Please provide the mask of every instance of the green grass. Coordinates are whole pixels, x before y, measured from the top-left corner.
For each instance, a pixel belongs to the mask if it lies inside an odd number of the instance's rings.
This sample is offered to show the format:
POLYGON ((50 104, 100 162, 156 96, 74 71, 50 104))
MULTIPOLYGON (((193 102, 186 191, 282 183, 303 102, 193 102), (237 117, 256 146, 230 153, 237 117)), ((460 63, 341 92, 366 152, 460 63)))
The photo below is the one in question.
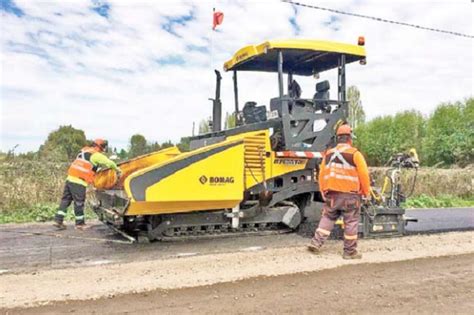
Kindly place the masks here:
MULTIPOLYGON (((53 220, 57 210, 57 204, 49 203, 44 203, 42 204, 36 204, 30 207, 7 211, 0 211, 0 224, 11 223, 43 222, 51 221, 53 220)), ((85 211, 85 215, 86 219, 96 218, 95 214, 90 208, 86 207, 85 211)), ((74 213, 72 205, 67 212, 66 221, 74 221, 74 213)))
POLYGON ((440 208, 463 207, 474 207, 474 196, 466 199, 458 197, 447 195, 442 195, 435 197, 431 197, 423 194, 419 196, 413 197, 408 199, 403 206, 407 208, 440 208))
MULTIPOLYGON (((7 211, 0 211, 0 224, 11 223, 44 222, 53 221, 57 208, 57 204, 53 203, 40 203, 30 207, 7 211)), ((474 196, 468 199, 464 199, 447 195, 443 195, 438 197, 432 197, 425 195, 420 195, 420 196, 409 198, 403 206, 407 208, 439 208, 462 207, 474 207, 474 196)), ((96 218, 95 213, 88 207, 86 207, 85 212, 86 220, 96 218)), ((71 206, 68 210, 66 218, 67 221, 74 221, 73 207, 71 206)))

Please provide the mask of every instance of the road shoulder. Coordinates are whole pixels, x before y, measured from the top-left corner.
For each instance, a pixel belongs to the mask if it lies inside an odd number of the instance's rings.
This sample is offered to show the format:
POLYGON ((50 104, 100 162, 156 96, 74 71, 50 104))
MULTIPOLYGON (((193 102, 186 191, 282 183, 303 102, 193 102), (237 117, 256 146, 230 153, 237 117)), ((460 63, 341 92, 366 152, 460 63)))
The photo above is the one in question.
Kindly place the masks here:
POLYGON ((67 300, 85 300, 130 293, 144 292, 159 289, 165 290, 208 285, 264 276, 277 276, 302 272, 312 272, 340 267, 345 265, 402 261, 428 257, 450 256, 473 253, 474 232, 453 232, 444 234, 413 236, 392 239, 360 240, 360 248, 364 255, 361 261, 346 261, 341 259, 340 253, 342 244, 335 241, 330 243, 321 255, 310 255, 304 246, 265 249, 253 251, 182 257, 153 261, 135 261, 129 263, 38 271, 33 273, 0 275, 0 280, 3 284, 0 290, 0 307, 6 308, 38 305, 67 300))

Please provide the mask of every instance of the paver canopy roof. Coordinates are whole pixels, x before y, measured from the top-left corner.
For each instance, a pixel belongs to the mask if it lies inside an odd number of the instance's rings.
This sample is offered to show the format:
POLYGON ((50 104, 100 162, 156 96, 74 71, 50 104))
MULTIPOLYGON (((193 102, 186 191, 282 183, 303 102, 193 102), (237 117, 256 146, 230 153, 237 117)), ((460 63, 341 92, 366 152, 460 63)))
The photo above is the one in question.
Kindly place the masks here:
POLYGON ((235 53, 233 57, 224 64, 224 70, 278 72, 278 52, 282 50, 283 58, 283 72, 287 73, 291 72, 298 75, 310 75, 338 67, 339 58, 342 54, 346 55, 346 64, 366 58, 366 54, 363 46, 335 42, 314 40, 283 40, 281 41, 267 41, 257 45, 246 46, 235 53))

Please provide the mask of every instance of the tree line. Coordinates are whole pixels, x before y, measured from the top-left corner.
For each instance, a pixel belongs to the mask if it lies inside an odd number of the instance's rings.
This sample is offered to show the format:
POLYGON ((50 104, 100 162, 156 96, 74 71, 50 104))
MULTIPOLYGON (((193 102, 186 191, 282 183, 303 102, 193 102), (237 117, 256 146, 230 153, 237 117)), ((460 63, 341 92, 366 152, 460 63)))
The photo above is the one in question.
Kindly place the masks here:
POLYGON ((378 117, 367 122, 361 123, 356 127, 354 132, 357 138, 354 143, 366 157, 369 165, 374 166, 383 166, 394 153, 405 152, 411 148, 415 148, 419 154, 422 165, 429 166, 445 167, 455 165, 463 167, 474 163, 474 98, 469 98, 465 100, 452 103, 443 103, 437 106, 433 113, 428 116, 422 115, 419 111, 413 110, 401 112, 391 116, 378 117))
MULTIPOLYGON (((416 110, 405 111, 393 115, 378 117, 366 122, 365 114, 357 87, 352 86, 348 88, 347 98, 349 105, 349 123, 353 126, 356 137, 355 144, 366 157, 370 166, 384 166, 393 154, 407 151, 411 148, 415 148, 420 156, 422 165, 429 166, 445 167, 455 165, 463 167, 474 163, 474 97, 453 103, 445 103, 438 105, 432 114, 427 116, 416 110)), ((38 152, 24 153, 19 156, 31 159, 45 159, 53 161, 68 161, 73 160, 81 148, 91 143, 86 137, 84 131, 70 126, 62 126, 50 133, 38 152)), ((132 158, 176 145, 183 151, 189 151, 190 138, 186 137, 180 139, 178 143, 167 141, 161 143, 148 141, 142 134, 134 134, 129 140, 128 146, 119 150, 113 147, 109 148, 109 154, 117 156, 120 161, 132 158)), ((235 118, 233 114, 226 113, 224 121, 225 129, 235 127, 235 118)), ((206 119, 199 123, 199 134, 210 132, 209 123, 206 119)), ((13 156, 13 151, 6 154, 13 156)))
MULTIPOLYGON (((2 153, 7 159, 14 156, 30 160, 46 160, 60 162, 72 161, 77 155, 83 147, 92 145, 93 139, 87 139, 83 130, 77 129, 70 125, 61 126, 56 130, 50 132, 46 140, 40 147, 38 151, 34 151, 18 154, 14 154, 13 149, 6 153, 2 153)), ((190 141, 188 137, 182 137, 178 143, 174 143, 169 140, 161 143, 156 141, 152 142, 148 141, 142 134, 135 134, 129 139, 129 143, 126 149, 118 149, 109 142, 109 146, 107 154, 110 156, 115 155, 118 160, 122 161, 177 145, 181 151, 189 151, 189 145, 190 141)))

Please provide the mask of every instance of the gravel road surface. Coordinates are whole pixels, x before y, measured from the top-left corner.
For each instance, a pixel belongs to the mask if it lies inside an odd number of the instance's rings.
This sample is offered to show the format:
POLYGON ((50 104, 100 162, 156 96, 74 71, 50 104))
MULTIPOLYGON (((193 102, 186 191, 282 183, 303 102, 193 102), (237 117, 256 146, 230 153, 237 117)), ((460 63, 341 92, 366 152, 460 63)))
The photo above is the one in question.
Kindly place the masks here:
POLYGON ((314 255, 308 252, 305 245, 307 240, 301 244, 272 247, 249 247, 237 251, 197 253, 185 253, 166 258, 142 260, 132 255, 127 262, 106 261, 65 267, 50 268, 19 272, 6 272, 0 275, 0 307, 8 308, 32 306, 68 300, 79 300, 98 299, 117 295, 152 291, 158 289, 167 290, 223 283, 264 276, 276 276, 325 270, 353 264, 372 264, 411 260, 421 258, 474 254, 474 232, 467 231, 425 235, 408 236, 390 239, 373 239, 361 240, 359 248, 364 255, 363 260, 351 261, 343 260, 341 256, 342 245, 340 241, 329 241, 321 255, 314 255))
MULTIPOLYGON (((266 236, 240 237, 200 240, 194 240, 170 242, 156 242, 149 244, 130 244, 120 236, 98 221, 92 221, 90 229, 84 232, 76 231, 70 225, 68 230, 57 232, 50 223, 5 225, 0 230, 0 273, 16 273, 44 269, 52 269, 81 266, 163 259, 182 256, 243 251, 265 248, 280 248, 305 245, 308 240, 295 233, 266 236)), ((409 233, 414 234, 432 231, 474 230, 474 209, 461 208, 437 209, 407 210, 408 216, 419 218, 419 223, 409 222, 407 228, 409 233)))
POLYGON ((329 270, 271 277, 260 277, 233 282, 182 289, 166 290, 156 290, 151 292, 121 295, 89 301, 69 301, 41 307, 9 310, 8 314, 64 314, 68 313, 87 314, 279 314, 316 314, 320 313, 335 314, 471 314, 474 307, 474 300, 472 294, 474 290, 474 274, 472 268, 474 254, 429 258, 389 263, 352 265, 329 270))

